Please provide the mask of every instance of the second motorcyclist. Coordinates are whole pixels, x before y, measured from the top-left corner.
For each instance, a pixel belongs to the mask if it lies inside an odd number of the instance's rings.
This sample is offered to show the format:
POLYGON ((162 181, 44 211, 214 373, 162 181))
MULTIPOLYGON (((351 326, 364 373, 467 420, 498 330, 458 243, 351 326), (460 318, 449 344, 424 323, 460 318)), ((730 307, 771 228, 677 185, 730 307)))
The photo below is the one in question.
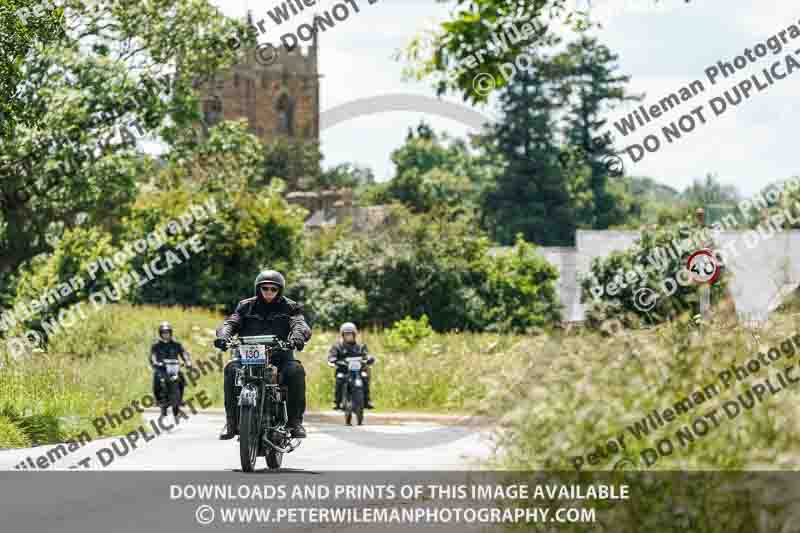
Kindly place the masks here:
MULTIPOLYGON (((158 340, 151 346, 149 359, 153 372, 153 393, 154 397, 161 407, 161 416, 167 416, 167 391, 162 389, 161 383, 167 379, 164 360, 181 358, 187 368, 191 368, 192 364, 190 355, 179 342, 173 341, 173 329, 169 322, 164 321, 159 325, 158 334, 158 340)), ((179 376, 180 397, 182 398, 185 385, 185 380, 181 372, 179 376)), ((177 416, 178 407, 173 405, 173 415, 177 416)))

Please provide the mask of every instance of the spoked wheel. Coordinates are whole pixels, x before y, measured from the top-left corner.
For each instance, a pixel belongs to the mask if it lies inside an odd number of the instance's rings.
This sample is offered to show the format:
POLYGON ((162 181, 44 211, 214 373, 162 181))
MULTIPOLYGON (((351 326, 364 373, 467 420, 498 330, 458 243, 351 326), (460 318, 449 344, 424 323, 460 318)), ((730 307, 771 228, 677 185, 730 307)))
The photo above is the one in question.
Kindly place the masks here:
POLYGON ((353 391, 352 400, 352 411, 356 414, 357 424, 362 426, 364 415, 364 402, 363 389, 358 388, 353 391))
POLYGON ((169 382, 167 385, 167 405, 173 409, 173 413, 180 407, 182 400, 180 390, 180 384, 176 382, 169 382))
POLYGON ((279 469, 282 463, 283 453, 276 450, 272 448, 270 448, 267 453, 266 458, 267 464, 270 469, 279 469))
POLYGON ((244 472, 253 472, 258 455, 259 443, 259 426, 256 414, 256 410, 253 406, 245 405, 240 406, 239 422, 240 436, 239 440, 241 465, 244 472))
POLYGON ((352 417, 352 407, 353 407, 351 395, 349 391, 345 391, 344 407, 345 417, 345 422, 347 426, 351 425, 352 417))

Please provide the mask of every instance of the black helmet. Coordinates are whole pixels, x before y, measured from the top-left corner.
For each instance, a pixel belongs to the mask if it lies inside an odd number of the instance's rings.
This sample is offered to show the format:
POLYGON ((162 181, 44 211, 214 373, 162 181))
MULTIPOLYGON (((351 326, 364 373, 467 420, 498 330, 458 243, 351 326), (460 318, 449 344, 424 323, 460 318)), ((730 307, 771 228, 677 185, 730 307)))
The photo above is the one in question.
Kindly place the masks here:
POLYGON ((282 293, 285 287, 285 278, 280 272, 273 270, 263 270, 255 279, 254 287, 255 295, 260 298, 258 287, 263 284, 270 284, 277 285, 279 288, 278 296, 282 293))
POLYGON ((168 332, 171 334, 173 333, 173 330, 169 322, 165 321, 159 325, 158 332, 160 338, 163 332, 168 332))

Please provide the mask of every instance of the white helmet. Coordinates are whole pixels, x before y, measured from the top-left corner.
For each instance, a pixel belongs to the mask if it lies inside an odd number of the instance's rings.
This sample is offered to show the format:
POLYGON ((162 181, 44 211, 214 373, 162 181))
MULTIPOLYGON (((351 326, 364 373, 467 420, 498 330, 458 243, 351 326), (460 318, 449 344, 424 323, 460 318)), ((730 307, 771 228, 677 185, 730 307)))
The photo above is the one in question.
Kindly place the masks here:
POLYGON ((344 333, 351 333, 355 335, 357 335, 357 328, 355 324, 350 322, 349 322, 342 324, 340 327, 340 335, 344 335, 344 333))

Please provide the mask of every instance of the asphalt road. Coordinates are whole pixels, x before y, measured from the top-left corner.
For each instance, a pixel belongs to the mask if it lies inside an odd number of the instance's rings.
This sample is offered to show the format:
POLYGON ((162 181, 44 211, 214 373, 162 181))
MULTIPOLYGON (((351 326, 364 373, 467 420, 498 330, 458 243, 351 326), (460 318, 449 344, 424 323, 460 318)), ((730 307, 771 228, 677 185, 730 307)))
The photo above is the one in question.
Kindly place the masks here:
MULTIPOLYGON (((486 432, 474 427, 465 427, 424 422, 405 422, 398 424, 369 425, 369 413, 364 425, 348 427, 343 424, 311 422, 305 424, 309 436, 295 452, 284 456, 283 468, 310 471, 343 470, 470 470, 478 468, 481 461, 489 456, 491 447, 486 432)), ((197 413, 167 432, 163 432, 147 442, 140 438, 133 449, 122 437, 94 440, 72 452, 62 453, 50 446, 0 451, 0 470, 12 470, 29 457, 32 462, 47 465, 36 470, 61 470, 75 467, 79 470, 196 471, 235 471, 240 469, 237 439, 219 442, 217 435, 225 419, 219 414, 197 413)), ((259 458, 258 468, 266 468, 265 459, 259 458)), ((155 415, 148 415, 148 419, 155 419, 155 415)))
MULTIPOLYGON (((10 531, 27 532, 91 533, 100 532, 134 533, 169 530, 177 533, 227 529, 235 524, 224 523, 223 508, 234 506, 273 508, 283 506, 352 508, 356 509, 407 508, 416 504, 430 508, 450 506, 471 507, 471 502, 438 500, 419 502, 381 497, 349 500, 289 501, 214 501, 175 497, 171 487, 199 484, 270 486, 280 485, 349 484, 366 486, 443 483, 452 475, 454 482, 464 482, 491 452, 487 431, 475 426, 460 426, 450 423, 414 422, 412 417, 373 416, 376 424, 369 425, 369 413, 364 426, 351 426, 317 420, 305 423, 308 435, 298 450, 284 457, 283 468, 270 472, 261 457, 254 474, 241 473, 237 440, 220 441, 216 438, 224 419, 221 414, 205 412, 191 416, 169 431, 153 437, 147 442, 137 441, 135 450, 124 444, 123 437, 95 440, 58 458, 54 446, 0 451, 0 513, 10 531), (52 462, 38 472, 61 470, 62 474, 39 474, 14 468, 29 458, 33 462, 52 462), (211 507, 216 511, 216 523, 200 522, 198 513, 211 507)), ((262 523, 249 519, 236 520, 235 527, 298 532, 325 530, 334 533, 362 533, 379 529, 385 533, 400 533, 417 529, 409 524, 365 522, 356 521, 313 523, 305 520, 262 523)), ((427 524, 426 531, 479 533, 484 526, 470 523, 427 524)), ((147 414, 146 420, 155 422, 156 414, 147 414)))

